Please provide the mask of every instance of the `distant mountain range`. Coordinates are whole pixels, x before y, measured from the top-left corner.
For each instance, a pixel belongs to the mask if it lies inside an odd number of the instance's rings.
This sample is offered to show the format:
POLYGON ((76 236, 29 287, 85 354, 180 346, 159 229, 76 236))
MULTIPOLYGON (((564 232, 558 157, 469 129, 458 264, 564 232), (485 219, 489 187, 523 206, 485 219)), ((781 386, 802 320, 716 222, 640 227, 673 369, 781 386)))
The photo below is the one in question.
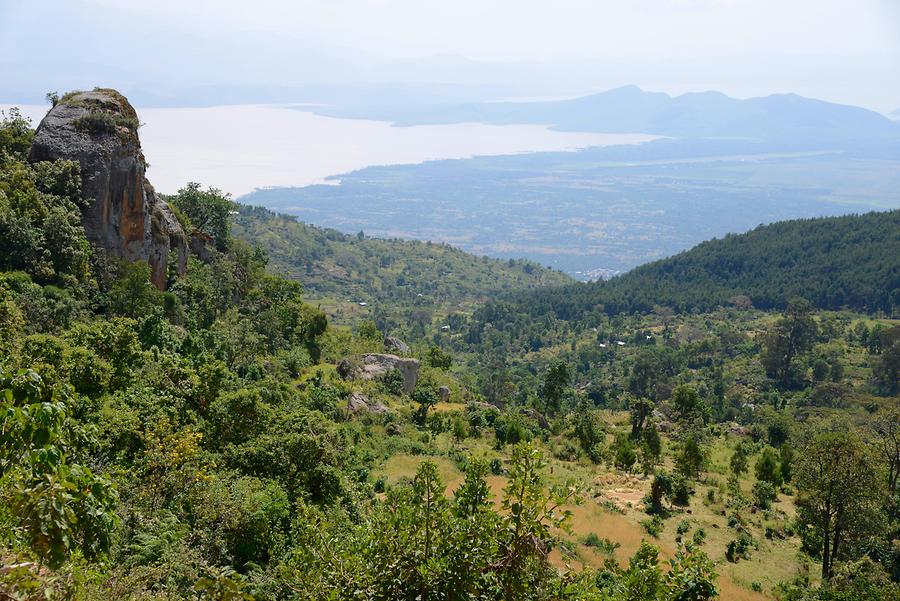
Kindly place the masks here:
POLYGON ((807 98, 794 94, 779 94, 742 100, 712 91, 671 96, 665 93, 644 91, 636 86, 626 86, 604 92, 572 99, 537 102, 486 102, 465 104, 432 112, 424 112, 398 119, 398 124, 407 125, 477 122, 497 124, 547 124, 558 130, 615 133, 644 133, 683 138, 741 139, 751 141, 863 142, 900 140, 900 125, 874 111, 807 98))

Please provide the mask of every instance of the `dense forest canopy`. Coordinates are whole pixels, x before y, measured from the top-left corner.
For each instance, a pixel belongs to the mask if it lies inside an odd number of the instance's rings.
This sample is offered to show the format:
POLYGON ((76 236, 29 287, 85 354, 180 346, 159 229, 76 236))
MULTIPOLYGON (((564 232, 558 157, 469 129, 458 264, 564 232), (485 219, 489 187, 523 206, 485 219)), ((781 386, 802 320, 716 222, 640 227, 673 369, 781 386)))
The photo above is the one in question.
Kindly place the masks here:
POLYGON ((656 306, 667 306, 680 312, 706 311, 735 302, 750 302, 754 307, 767 310, 784 308, 792 297, 804 297, 820 309, 839 310, 845 308, 862 312, 894 314, 900 304, 900 210, 839 217, 787 221, 759 227, 745 234, 735 234, 703 243, 678 255, 642 266, 609 281, 534 292, 519 297, 521 305, 533 315, 551 313, 562 319, 577 320, 598 309, 611 315, 623 312, 649 312, 656 306))

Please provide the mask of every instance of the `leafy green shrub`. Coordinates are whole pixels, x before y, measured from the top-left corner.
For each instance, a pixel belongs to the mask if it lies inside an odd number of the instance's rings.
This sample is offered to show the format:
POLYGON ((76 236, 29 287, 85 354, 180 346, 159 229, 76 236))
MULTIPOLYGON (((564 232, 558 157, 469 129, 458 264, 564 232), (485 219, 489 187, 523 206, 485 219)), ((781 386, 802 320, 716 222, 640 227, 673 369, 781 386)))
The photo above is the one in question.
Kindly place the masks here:
POLYGON ((700 546, 705 542, 706 538, 706 532, 704 528, 699 528, 693 532, 692 541, 695 545, 700 546))
POLYGON ((564 461, 575 461, 578 459, 580 452, 578 447, 572 440, 565 439, 554 445, 553 452, 555 458, 564 461))
POLYGON ((677 474, 672 477, 672 502, 677 505, 681 506, 685 506, 689 505, 691 496, 693 495, 694 491, 691 481, 687 478, 678 474, 677 474))
POLYGON ((387 371, 378 378, 379 383, 385 392, 392 395, 398 396, 403 394, 404 379, 402 373, 396 368, 387 371))
POLYGON ((755 506, 761 509, 769 509, 773 501, 777 500, 777 495, 775 487, 770 482, 762 481, 757 481, 754 485, 752 491, 755 506))
POLYGON ((627 472, 631 471, 637 460, 637 455, 633 444, 630 437, 625 433, 620 433, 616 438, 613 449, 614 451, 614 463, 617 468, 627 472))
POLYGON ((640 523, 644 528, 648 534, 656 538, 660 535, 664 528, 664 522, 659 515, 654 515, 650 519, 641 521, 640 523))
POLYGON ((137 132, 140 124, 137 118, 112 113, 100 110, 92 110, 82 116, 77 118, 73 121, 73 125, 78 131, 92 135, 108 134, 115 133, 119 127, 123 127, 132 132, 137 132))
POLYGON ((666 472, 658 472, 654 477, 652 482, 650 491, 643 501, 649 514, 659 514, 664 512, 663 500, 672 496, 672 479, 666 472))
POLYGON ((735 563, 741 559, 750 559, 750 549, 752 545, 752 540, 750 536, 744 532, 741 532, 736 539, 734 539, 728 543, 726 550, 726 557, 729 562, 735 563))
POLYGON ((534 433, 527 417, 516 411, 505 411, 495 420, 494 427, 498 444, 503 445, 529 441, 533 438, 534 433))
POLYGON ((451 367, 453 359, 452 355, 449 353, 436 346, 432 346, 428 352, 427 358, 428 364, 432 367, 441 369, 446 371, 451 367))
POLYGON ((611 555, 621 546, 620 543, 616 542, 604 537, 604 538, 599 537, 596 533, 591 532, 582 539, 582 544, 593 548, 602 553, 611 555))

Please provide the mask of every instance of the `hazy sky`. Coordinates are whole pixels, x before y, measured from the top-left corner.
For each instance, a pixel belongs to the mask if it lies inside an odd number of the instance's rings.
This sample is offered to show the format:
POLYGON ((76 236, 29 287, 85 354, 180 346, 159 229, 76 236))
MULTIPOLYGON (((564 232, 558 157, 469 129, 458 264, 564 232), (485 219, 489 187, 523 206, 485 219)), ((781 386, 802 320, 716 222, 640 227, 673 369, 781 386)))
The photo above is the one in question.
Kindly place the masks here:
POLYGON ((80 3, 88 10, 111 8, 166 22, 179 21, 182 28, 219 27, 228 32, 254 29, 316 37, 346 47, 405 57, 439 53, 460 54, 471 58, 499 60, 521 59, 629 57, 693 56, 783 52, 790 53, 898 56, 900 48, 900 3, 895 0, 408 0, 187 0, 154 0, 148 3, 131 0, 86 0, 80 3))
POLYGON ((283 77, 292 84, 305 79, 322 79, 329 70, 345 79, 402 77, 404 71, 373 66, 373 61, 452 55, 480 61, 568 61, 598 59, 633 66, 634 80, 624 81, 629 72, 604 78, 602 73, 583 73, 584 89, 629 83, 660 89, 716 87, 739 95, 793 89, 835 100, 854 101, 883 110, 900 107, 900 0, 222 0, 0 0, 0 60, 20 59, 30 74, 12 78, 13 84, 35 81, 47 61, 78 61, 95 65, 105 77, 145 75, 149 78, 218 83, 230 74, 259 82, 283 77), (672 60, 681 60, 674 72, 666 65, 672 60))

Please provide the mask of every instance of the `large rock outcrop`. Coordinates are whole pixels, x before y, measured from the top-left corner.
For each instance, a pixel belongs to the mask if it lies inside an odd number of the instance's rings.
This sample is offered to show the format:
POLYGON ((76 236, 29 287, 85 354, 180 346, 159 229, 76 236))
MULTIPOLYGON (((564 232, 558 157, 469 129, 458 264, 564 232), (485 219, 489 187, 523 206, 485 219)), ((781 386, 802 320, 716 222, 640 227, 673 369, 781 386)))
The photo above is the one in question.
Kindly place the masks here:
POLYGON ((411 358, 404 358, 389 354, 372 353, 365 354, 358 358, 345 358, 337 366, 338 373, 346 379, 369 380, 378 378, 395 369, 399 371, 403 379, 403 392, 409 394, 415 389, 419 373, 419 361, 411 358))
POLYGON ((83 196, 91 202, 83 212, 82 219, 88 239, 96 247, 104 249, 110 255, 131 260, 146 260, 151 266, 153 284, 160 289, 165 289, 169 250, 177 250, 179 260, 178 271, 183 273, 188 253, 187 238, 170 208, 156 193, 145 176, 147 166, 137 133, 138 123, 137 113, 124 96, 114 90, 97 89, 89 92, 68 93, 48 112, 37 129, 30 156, 33 162, 62 159, 78 161, 81 166, 83 196))

